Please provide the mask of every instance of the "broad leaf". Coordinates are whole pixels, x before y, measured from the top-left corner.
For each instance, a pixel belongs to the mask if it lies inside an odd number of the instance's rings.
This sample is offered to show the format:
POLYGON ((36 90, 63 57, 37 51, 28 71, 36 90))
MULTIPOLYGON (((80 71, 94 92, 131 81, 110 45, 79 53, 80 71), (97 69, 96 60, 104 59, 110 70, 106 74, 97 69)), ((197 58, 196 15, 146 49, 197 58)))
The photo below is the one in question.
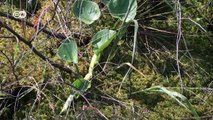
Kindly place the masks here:
POLYGON ((99 7, 96 3, 88 0, 78 0, 74 3, 73 7, 73 11, 74 15, 78 17, 79 19, 80 20, 86 24, 92 24, 95 20, 99 19, 99 18, 101 14, 99 7))
POLYGON ((123 21, 126 22, 128 22, 134 19, 136 15, 137 9, 137 0, 110 0, 108 4, 108 8, 110 13, 113 17, 118 18, 123 21))
POLYGON ((69 38, 65 40, 60 46, 58 52, 58 56, 59 54, 60 58, 68 62, 71 62, 78 63, 78 54, 77 45, 75 40, 71 38, 69 38))
POLYGON ((93 36, 92 40, 93 50, 95 54, 98 54, 106 48, 111 42, 115 36, 116 34, 116 32, 112 30, 111 30, 106 29, 102 30, 98 32, 93 36))

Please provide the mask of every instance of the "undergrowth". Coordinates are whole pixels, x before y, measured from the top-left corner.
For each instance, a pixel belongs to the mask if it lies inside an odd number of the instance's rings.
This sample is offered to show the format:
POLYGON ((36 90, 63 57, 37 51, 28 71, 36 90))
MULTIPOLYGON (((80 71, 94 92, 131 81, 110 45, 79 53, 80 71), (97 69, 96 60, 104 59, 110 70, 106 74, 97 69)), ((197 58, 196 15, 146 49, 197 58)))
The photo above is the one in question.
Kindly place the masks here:
MULTIPOLYGON (((139 27, 137 34, 137 50, 132 67, 125 63, 131 63, 134 44, 134 22, 128 24, 127 31, 118 41, 112 41, 110 45, 104 49, 98 63, 94 67, 93 75, 91 79, 91 87, 85 91, 81 93, 79 97, 74 99, 66 112, 60 114, 64 104, 69 96, 73 91, 72 83, 79 77, 56 68, 49 63, 36 56, 29 48, 12 34, 2 27, 0 30, 0 36, 13 36, 10 38, 0 38, 0 97, 0 119, 89 119, 139 119, 196 119, 190 110, 185 106, 181 106, 175 99, 161 91, 143 91, 156 86, 162 86, 167 90, 179 93, 187 98, 201 119, 213 119, 213 99, 212 95, 213 89, 212 74, 213 76, 212 53, 212 20, 213 20, 211 3, 207 1, 197 1, 189 0, 180 2, 182 15, 182 37, 179 46, 179 65, 177 67, 176 50, 177 22, 175 6, 175 2, 166 0, 162 1, 140 0, 138 3, 137 15, 134 19, 138 21, 139 27), (130 74, 126 74, 130 67, 132 68, 130 74), (182 92, 181 85, 182 83, 184 87, 182 92), (178 67, 180 68, 180 74, 178 74, 178 67), (181 75, 183 83, 179 80, 181 75)), ((93 1, 98 4, 102 14, 98 20, 90 25, 85 25, 71 13, 73 2, 60 1, 59 6, 63 13, 58 13, 60 19, 56 18, 47 25, 47 30, 53 31, 64 35, 64 31, 59 23, 59 20, 66 22, 65 32, 75 39, 78 47, 78 63, 79 73, 83 76, 87 75, 91 59, 94 53, 92 49, 92 37, 99 31, 103 29, 111 29, 116 30, 122 26, 123 22, 111 16, 105 4, 99 0, 93 1)), ((42 32, 40 32, 32 43, 40 52, 56 63, 64 65, 73 70, 76 68, 72 63, 66 62, 60 59, 58 53, 58 48, 66 39, 52 37, 42 32)), ((7 22, 19 34, 25 37, 28 41, 36 30, 34 28, 27 26, 24 34, 22 23, 0 16, 1 22, 7 22)), ((49 0, 39 1, 39 6, 35 12, 35 16, 28 16, 27 21, 33 23, 45 6, 50 4, 49 0)), ((46 13, 42 20, 43 24, 54 14, 54 7, 50 6, 50 12, 46 13)), ((6 12, 7 5, 0 4, 0 11, 6 12)), ((11 8, 8 13, 13 13, 11 8)))

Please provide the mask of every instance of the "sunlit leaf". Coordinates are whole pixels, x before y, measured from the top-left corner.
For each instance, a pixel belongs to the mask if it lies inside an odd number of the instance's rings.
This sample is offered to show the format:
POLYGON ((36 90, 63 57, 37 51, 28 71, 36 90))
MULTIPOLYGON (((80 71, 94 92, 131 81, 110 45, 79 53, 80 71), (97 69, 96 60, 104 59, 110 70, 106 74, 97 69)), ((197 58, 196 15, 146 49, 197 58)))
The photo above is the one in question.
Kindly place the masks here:
POLYGON ((68 62, 71 62, 78 63, 78 54, 77 45, 75 40, 71 38, 69 38, 65 40, 60 46, 58 52, 58 56, 59 54, 60 58, 68 62))
POLYGON ((137 7, 137 1, 135 0, 110 0, 110 2, 108 4, 108 8, 110 13, 113 17, 118 18, 123 21, 128 22, 134 19, 136 15, 137 7))
POLYGON ((99 18, 101 14, 99 7, 96 3, 88 0, 78 0, 74 3, 73 7, 73 11, 74 15, 78 17, 79 19, 80 20, 86 24, 92 24, 95 20, 99 19, 99 18))
MULTIPOLYGON (((87 80, 82 79, 79 79, 75 80, 72 84, 73 88, 74 86, 76 90, 84 92, 82 91, 84 91, 88 89, 89 86, 90 88, 90 82, 87 80)), ((75 90, 74 89, 74 91, 75 91, 75 90)))
POLYGON ((95 54, 98 54, 106 48, 111 42, 115 36, 116 34, 116 32, 112 30, 111 30, 106 29, 102 30, 98 32, 93 36, 92 40, 93 50, 95 54))

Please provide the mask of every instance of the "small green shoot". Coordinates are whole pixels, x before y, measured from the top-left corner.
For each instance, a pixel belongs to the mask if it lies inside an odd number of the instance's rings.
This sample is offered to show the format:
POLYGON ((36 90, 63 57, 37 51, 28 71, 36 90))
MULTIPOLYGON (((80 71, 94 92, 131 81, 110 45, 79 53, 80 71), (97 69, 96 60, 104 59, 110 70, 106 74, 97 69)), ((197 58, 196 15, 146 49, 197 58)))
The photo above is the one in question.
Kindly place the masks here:
POLYGON ((79 98, 80 95, 79 92, 84 92, 88 89, 90 88, 91 84, 88 80, 85 80, 81 78, 82 79, 78 79, 76 80, 72 83, 73 91, 69 96, 66 101, 64 105, 63 106, 62 110, 61 110, 60 114, 66 111, 67 111, 67 110, 74 98, 77 98, 75 99, 79 98))

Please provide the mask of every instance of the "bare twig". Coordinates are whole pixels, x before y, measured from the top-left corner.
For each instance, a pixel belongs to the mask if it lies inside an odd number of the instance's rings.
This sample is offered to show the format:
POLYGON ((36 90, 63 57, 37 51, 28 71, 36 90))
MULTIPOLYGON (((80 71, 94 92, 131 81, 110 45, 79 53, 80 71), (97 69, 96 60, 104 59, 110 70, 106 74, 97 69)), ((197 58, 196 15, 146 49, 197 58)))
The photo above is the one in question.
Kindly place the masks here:
POLYGON ((0 40, 2 38, 15 38, 15 36, 0 36, 0 40))
POLYGON ((4 23, 0 21, 0 26, 1 26, 9 31, 16 36, 19 40, 25 44, 38 56, 45 61, 47 61, 53 66, 60 69, 61 70, 65 71, 69 73, 72 73, 76 75, 78 74, 76 73, 72 70, 67 67, 64 66, 56 63, 50 60, 35 48, 34 47, 31 43, 31 42, 26 40, 26 39, 21 36, 6 24, 4 24, 4 23))
MULTIPOLYGON (((65 35, 58 33, 56 33, 49 31, 45 28, 43 28, 42 31, 43 32, 51 36, 61 39, 65 39, 67 37, 65 35)), ((3 12, 0 12, 0 16, 8 18, 15 21, 22 22, 21 19, 18 19, 14 17, 13 16, 3 12)), ((25 24, 30 27, 34 27, 35 26, 31 23, 26 21, 23 21, 27 23, 25 24)), ((40 27, 42 27, 41 25, 40 27)))
POLYGON ((176 0, 176 15, 178 23, 177 22, 178 28, 178 30, 176 42, 176 57, 177 71, 180 79, 181 89, 181 90, 183 94, 184 86, 183 81, 181 75, 180 67, 179 62, 180 62, 179 59, 179 44, 181 40, 182 35, 182 31, 181 26, 182 28, 181 15, 181 5, 179 0, 176 0))
POLYGON ((12 72, 16 80, 18 80, 18 77, 15 72, 15 68, 14 64, 4 52, 0 50, 0 51, 6 58, 10 64, 11 68, 12 68, 12 72))

